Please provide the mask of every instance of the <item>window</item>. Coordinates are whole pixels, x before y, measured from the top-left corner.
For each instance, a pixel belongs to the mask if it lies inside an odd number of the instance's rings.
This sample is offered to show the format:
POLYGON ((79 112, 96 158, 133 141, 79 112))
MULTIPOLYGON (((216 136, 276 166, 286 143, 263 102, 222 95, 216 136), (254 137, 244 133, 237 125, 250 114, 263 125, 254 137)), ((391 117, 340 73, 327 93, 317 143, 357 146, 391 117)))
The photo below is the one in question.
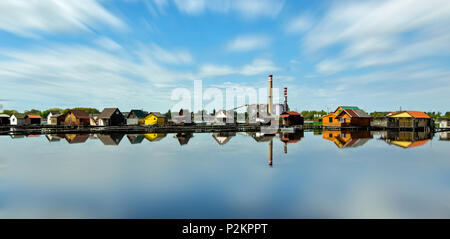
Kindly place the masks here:
POLYGON ((330 138, 334 137, 333 136, 330 132, 329 137, 330 138))
POLYGON ((332 123, 333 121, 333 117, 329 117, 329 122, 332 123))

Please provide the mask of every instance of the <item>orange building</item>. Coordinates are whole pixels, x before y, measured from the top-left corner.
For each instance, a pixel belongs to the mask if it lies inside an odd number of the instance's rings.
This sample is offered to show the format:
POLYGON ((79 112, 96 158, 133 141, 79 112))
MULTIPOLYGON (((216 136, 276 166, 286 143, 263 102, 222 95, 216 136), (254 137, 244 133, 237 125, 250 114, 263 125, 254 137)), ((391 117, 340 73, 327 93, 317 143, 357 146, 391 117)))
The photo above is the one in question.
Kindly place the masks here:
POLYGON ((360 126, 365 127, 370 126, 370 122, 372 121, 372 117, 364 111, 354 106, 339 106, 334 112, 329 114, 322 117, 322 125, 325 127, 339 127, 360 126))

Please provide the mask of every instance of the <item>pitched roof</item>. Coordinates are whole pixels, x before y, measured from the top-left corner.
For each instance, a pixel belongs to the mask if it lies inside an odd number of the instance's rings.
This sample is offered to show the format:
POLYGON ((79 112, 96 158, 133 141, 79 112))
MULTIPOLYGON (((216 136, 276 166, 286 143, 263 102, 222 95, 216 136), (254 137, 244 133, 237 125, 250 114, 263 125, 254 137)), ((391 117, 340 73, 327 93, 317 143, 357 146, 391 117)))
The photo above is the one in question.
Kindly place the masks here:
POLYGON ((136 115, 136 117, 141 119, 146 117, 147 114, 142 110, 131 110, 127 117, 128 118, 132 112, 133 113, 136 115))
POLYGON ((39 115, 28 115, 25 117, 37 119, 41 119, 41 116, 39 115))
POLYGON ((404 111, 400 112, 390 115, 391 117, 395 117, 395 115, 398 115, 406 112, 408 114, 412 117, 415 118, 425 118, 429 119, 430 118, 426 113, 418 111, 404 111))
POLYGON ((84 118, 89 119, 89 114, 86 112, 82 110, 72 110, 68 111, 68 113, 72 113, 76 118, 81 118, 79 119, 84 118))
POLYGON ((352 117, 357 118, 371 118, 371 116, 364 111, 360 109, 344 109, 338 116, 345 112, 352 117))
POLYGON ((413 117, 416 118, 430 118, 426 113, 418 111, 405 111, 413 117))
POLYGON ((51 113, 52 115, 61 114, 61 111, 50 111, 49 114, 51 113))
POLYGON ((159 112, 150 112, 149 115, 152 114, 159 118, 164 118, 167 117, 159 112))
POLYGON ((355 106, 339 106, 343 109, 345 109, 358 110, 359 108, 355 106))
POLYGON ((117 108, 104 108, 104 109, 99 116, 99 118, 103 118, 101 119, 107 118, 111 118, 111 117, 114 113, 116 110, 120 110, 117 108))
POLYGON ((19 113, 14 113, 16 114, 12 114, 18 119, 22 119, 25 118, 25 114, 19 113))
POLYGON ((280 117, 287 117, 291 115, 297 115, 303 117, 300 113, 293 111, 287 111, 280 115, 280 117))

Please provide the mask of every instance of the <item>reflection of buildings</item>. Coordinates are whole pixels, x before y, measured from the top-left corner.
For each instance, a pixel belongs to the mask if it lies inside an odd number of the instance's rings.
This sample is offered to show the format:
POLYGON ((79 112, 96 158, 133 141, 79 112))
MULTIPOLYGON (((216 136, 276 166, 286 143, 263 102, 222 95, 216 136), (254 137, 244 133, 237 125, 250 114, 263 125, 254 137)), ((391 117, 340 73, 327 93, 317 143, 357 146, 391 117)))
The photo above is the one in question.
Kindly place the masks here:
POLYGON ((120 144, 120 142, 124 136, 124 134, 116 133, 112 133, 110 134, 98 134, 97 138, 98 137, 101 140, 104 145, 111 145, 115 146, 120 144))
POLYGON ((58 142, 64 137, 62 137, 59 135, 51 134, 47 134, 49 135, 45 135, 48 141, 51 142, 58 142))
POLYGON ((66 134, 65 137, 66 141, 70 144, 83 143, 89 138, 89 134, 66 134))
POLYGON ((13 139, 25 138, 25 136, 23 135, 11 135, 9 136, 13 139))
POLYGON ((379 138, 385 141, 389 144, 395 145, 404 148, 411 148, 421 146, 427 143, 431 138, 431 134, 428 132, 423 131, 419 132, 415 131, 387 131, 385 137, 379 138))
POLYGON ((213 133, 212 137, 214 138, 219 145, 223 145, 229 142, 234 135, 235 137, 236 133, 234 132, 219 132, 217 133, 213 133))
POLYGON ((280 133, 280 139, 283 143, 284 141, 284 153, 287 154, 287 144, 290 143, 298 143, 304 136, 304 131, 295 131, 294 133, 290 133, 284 132, 285 133, 280 133))
POLYGON ((129 140, 131 144, 138 144, 142 143, 143 139, 144 141, 145 136, 142 134, 128 134, 127 137, 129 140))
POLYGON ((276 136, 272 134, 264 134, 257 132, 258 133, 254 133, 250 135, 258 142, 268 142, 274 138, 272 137, 276 136))
POLYGON ((322 136, 323 138, 331 141, 335 143, 337 147, 342 148, 356 147, 364 145, 366 142, 373 138, 370 133, 370 131, 330 131, 324 130, 322 136))
POLYGON ((184 145, 188 144, 189 140, 193 137, 193 134, 191 133, 178 133, 173 137, 177 138, 180 144, 180 145, 184 145))
POLYGON ((167 135, 160 133, 147 133, 149 134, 145 134, 145 138, 151 142, 158 141, 159 141, 167 135))
POLYGON ((441 132, 439 138, 441 140, 450 140, 450 132, 441 132))

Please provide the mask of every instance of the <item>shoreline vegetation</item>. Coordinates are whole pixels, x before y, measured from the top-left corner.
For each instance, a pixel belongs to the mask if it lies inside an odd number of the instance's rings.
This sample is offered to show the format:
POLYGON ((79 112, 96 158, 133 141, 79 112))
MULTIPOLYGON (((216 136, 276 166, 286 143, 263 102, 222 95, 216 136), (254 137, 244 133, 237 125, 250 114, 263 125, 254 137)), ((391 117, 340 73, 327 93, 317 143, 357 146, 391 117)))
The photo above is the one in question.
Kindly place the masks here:
MULTIPOLYGON (((71 110, 82 110, 89 114, 98 114, 102 112, 95 108, 85 107, 77 107, 75 108, 52 108, 41 111, 36 109, 25 110, 22 114, 29 114, 38 115, 42 117, 42 118, 46 118, 51 111, 59 111, 63 114, 71 110)), ((323 110, 312 110, 308 111, 303 111, 299 112, 304 116, 304 120, 313 120, 321 118, 321 117, 330 113, 323 110)), ((424 112, 434 120, 441 118, 450 118, 450 111, 445 112, 438 112, 432 111, 434 112, 424 112)), ((375 111, 368 114, 373 117, 382 117, 392 112, 388 111, 375 111)), ((0 113, 10 115, 16 114, 21 112, 14 109, 5 109, 0 113)), ((171 112, 169 109, 164 115, 169 119, 171 118, 171 112)), ((216 111, 215 108, 209 115, 215 115, 216 111)))

